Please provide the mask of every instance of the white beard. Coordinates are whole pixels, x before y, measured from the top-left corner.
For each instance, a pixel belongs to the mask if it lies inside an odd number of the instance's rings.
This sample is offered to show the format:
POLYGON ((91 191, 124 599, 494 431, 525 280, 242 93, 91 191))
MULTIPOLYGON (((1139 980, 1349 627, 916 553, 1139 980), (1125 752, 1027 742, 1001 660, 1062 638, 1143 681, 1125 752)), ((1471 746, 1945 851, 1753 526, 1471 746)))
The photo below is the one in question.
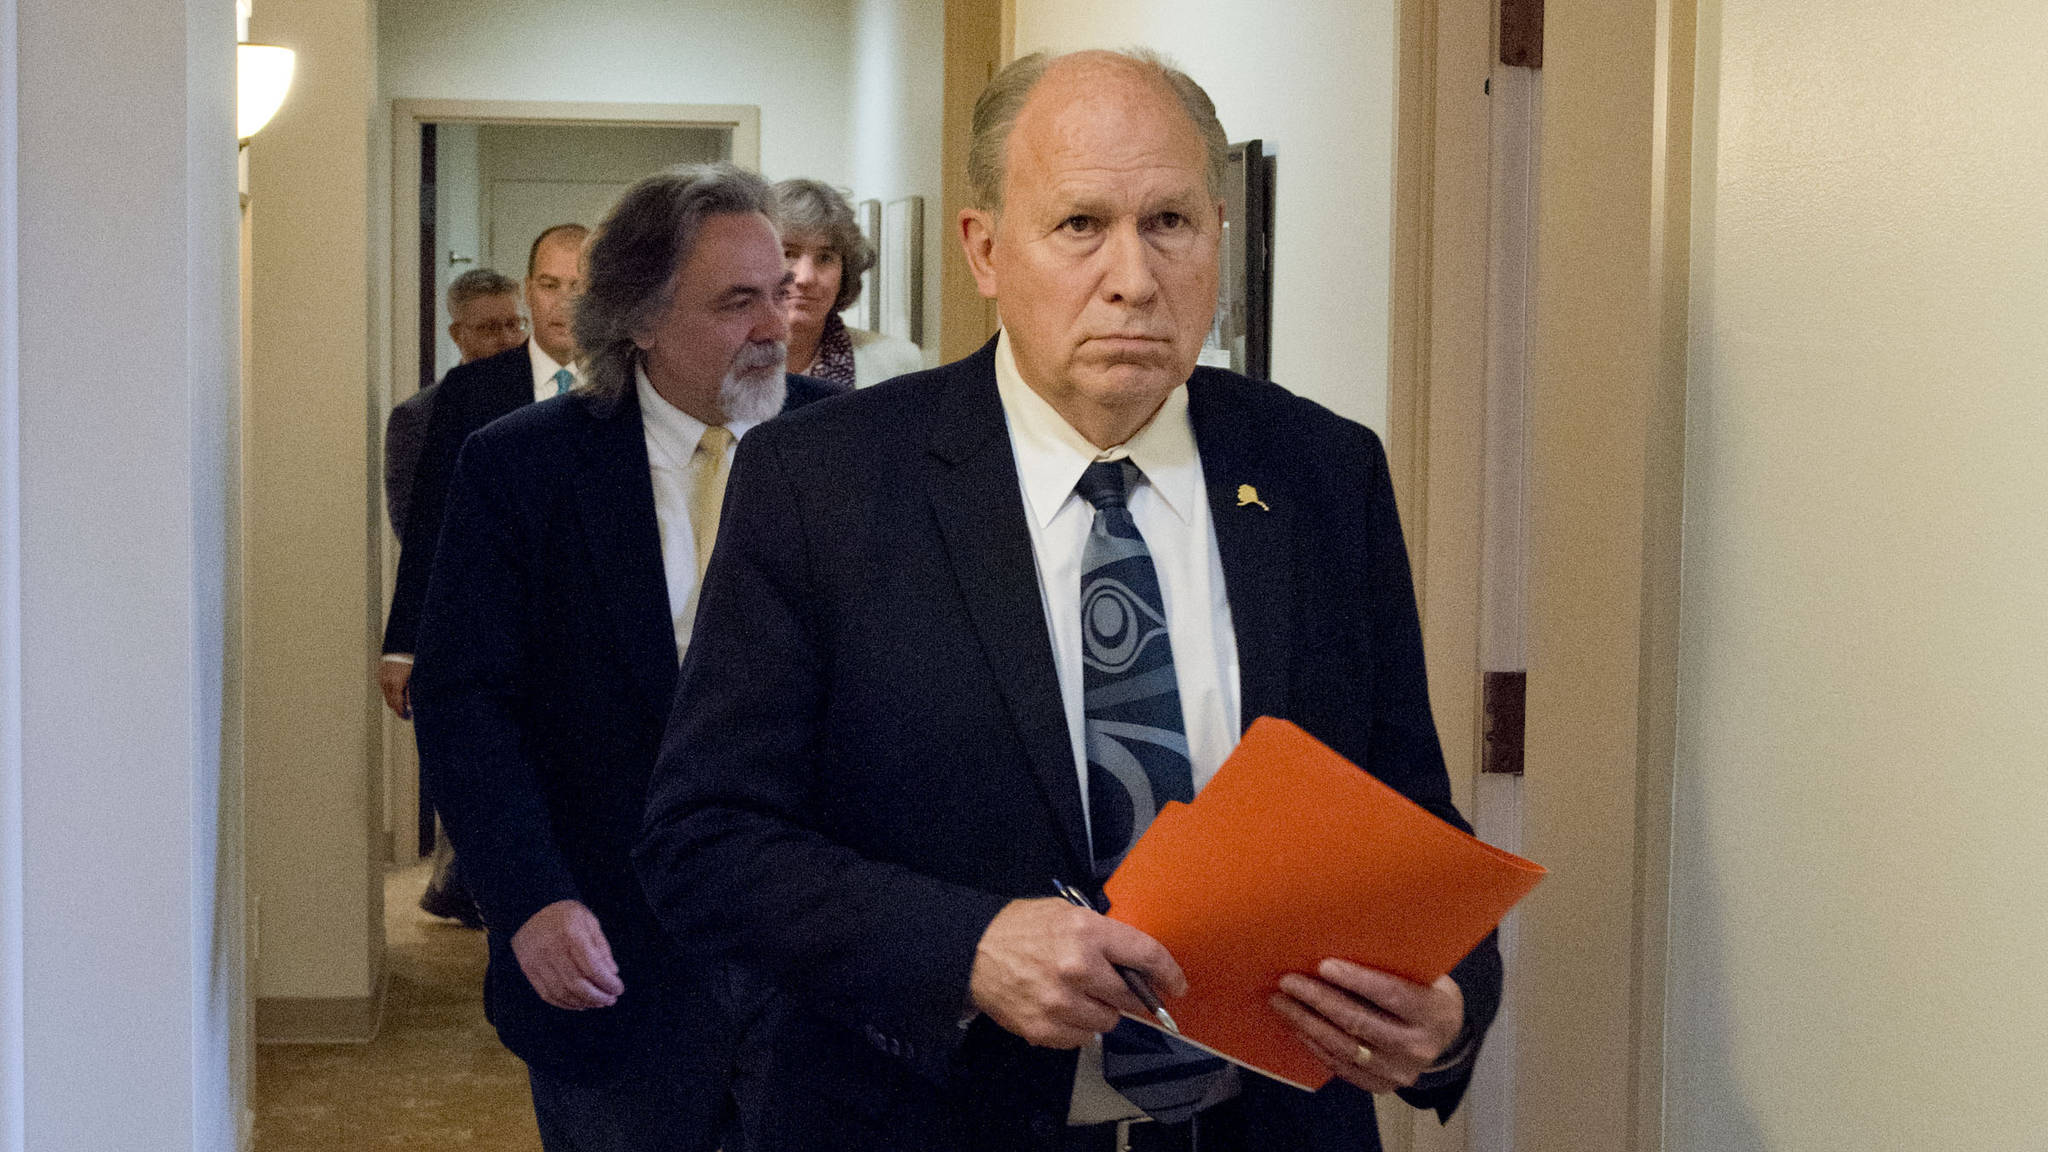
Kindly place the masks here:
POLYGON ((750 348, 739 357, 721 382, 720 389, 721 406, 728 422, 761 423, 780 413, 786 401, 787 387, 785 375, 786 346, 777 341, 770 350, 757 353, 750 348))

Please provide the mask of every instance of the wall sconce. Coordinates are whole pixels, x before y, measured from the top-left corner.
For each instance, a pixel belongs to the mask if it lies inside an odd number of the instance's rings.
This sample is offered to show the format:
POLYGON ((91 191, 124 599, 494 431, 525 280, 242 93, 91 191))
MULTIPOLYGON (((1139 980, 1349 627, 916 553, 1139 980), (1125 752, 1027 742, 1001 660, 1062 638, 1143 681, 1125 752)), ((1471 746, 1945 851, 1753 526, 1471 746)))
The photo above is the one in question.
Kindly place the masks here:
POLYGON ((269 121, 282 104, 290 87, 295 65, 295 53, 292 49, 268 45, 241 43, 237 45, 238 71, 237 113, 239 142, 243 147, 269 121))

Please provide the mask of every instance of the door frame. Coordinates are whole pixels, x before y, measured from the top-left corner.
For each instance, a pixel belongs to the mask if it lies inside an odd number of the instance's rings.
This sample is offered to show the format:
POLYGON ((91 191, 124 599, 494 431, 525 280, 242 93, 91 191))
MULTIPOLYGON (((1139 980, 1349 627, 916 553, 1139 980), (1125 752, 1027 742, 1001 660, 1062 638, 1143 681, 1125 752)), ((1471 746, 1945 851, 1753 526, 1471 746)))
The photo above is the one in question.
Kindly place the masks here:
MULTIPOLYGON (((420 305, 419 264, 419 196, 422 124, 535 125, 720 128, 730 130, 732 162, 751 171, 759 168, 761 117, 759 106, 742 105, 401 98, 391 101, 390 135, 391 209, 387 280, 389 359, 378 393, 373 443, 381 463, 383 425, 392 407, 416 391, 420 355, 416 337, 420 305)), ((409 724, 382 710, 385 817, 389 859, 402 864, 417 859, 416 839, 419 799, 416 753, 409 724)), ((382 527, 383 595, 379 608, 390 603, 399 549, 382 515, 375 517, 382 527)))
MULTIPOLYGON (((1528 440, 1531 519, 1523 849, 1553 872, 1520 912, 1521 958, 1508 975, 1515 1037, 1515 1152, 1618 1152, 1661 1148, 1671 789, 1676 722, 1678 577, 1687 342, 1695 10, 1683 0, 1596 0, 1547 12, 1537 194, 1528 440)), ((1401 0, 1388 444, 1423 617, 1432 696, 1458 800, 1469 804, 1481 746, 1478 567, 1486 336, 1488 117, 1480 78, 1493 67, 1494 0, 1401 0)), ((1421 1123, 1395 1136, 1409 1148, 1469 1147, 1464 1134, 1421 1123)))

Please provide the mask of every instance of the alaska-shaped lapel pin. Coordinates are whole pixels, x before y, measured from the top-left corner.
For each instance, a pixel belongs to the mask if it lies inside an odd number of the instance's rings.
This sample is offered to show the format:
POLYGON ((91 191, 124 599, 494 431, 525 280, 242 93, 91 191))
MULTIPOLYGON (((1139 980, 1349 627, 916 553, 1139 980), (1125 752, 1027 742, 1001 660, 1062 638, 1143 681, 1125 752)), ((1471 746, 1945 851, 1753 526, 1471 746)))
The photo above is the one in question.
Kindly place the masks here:
POLYGON ((1250 484, 1239 484, 1237 491, 1237 507, 1243 507, 1255 504, 1263 510, 1270 512, 1270 508, 1259 498, 1256 488, 1250 484))

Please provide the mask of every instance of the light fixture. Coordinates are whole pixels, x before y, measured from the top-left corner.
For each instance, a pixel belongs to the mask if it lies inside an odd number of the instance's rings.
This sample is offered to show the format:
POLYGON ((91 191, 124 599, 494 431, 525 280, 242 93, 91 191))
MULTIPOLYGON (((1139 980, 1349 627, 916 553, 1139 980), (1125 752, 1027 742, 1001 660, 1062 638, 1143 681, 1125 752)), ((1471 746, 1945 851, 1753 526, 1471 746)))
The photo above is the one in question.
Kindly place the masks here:
POLYGON ((295 52, 291 49, 269 45, 242 43, 237 45, 238 71, 237 115, 239 141, 244 144, 266 125, 282 104, 290 87, 295 63, 295 52))

